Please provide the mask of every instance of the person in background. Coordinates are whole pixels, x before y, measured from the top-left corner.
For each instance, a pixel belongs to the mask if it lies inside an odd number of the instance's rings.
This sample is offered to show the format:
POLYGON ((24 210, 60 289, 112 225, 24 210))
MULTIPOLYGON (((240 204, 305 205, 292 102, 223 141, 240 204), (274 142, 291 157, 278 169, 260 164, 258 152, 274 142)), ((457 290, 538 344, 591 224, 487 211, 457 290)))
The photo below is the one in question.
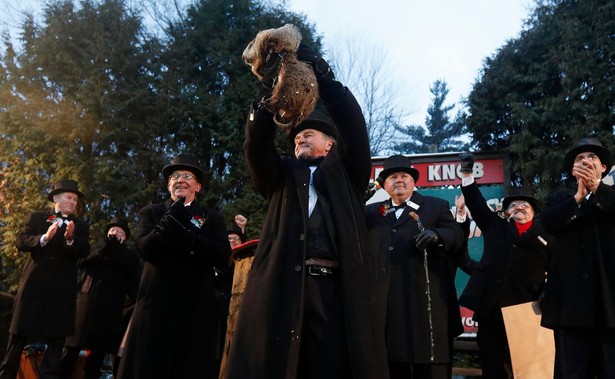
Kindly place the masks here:
POLYGON ((67 338, 65 343, 66 351, 63 360, 64 370, 68 378, 82 373, 73 373, 81 348, 90 350, 85 363, 83 379, 98 379, 101 375, 101 369, 106 353, 115 356, 125 331, 123 325, 123 314, 127 295, 132 301, 136 300, 141 265, 139 257, 127 242, 130 236, 130 231, 127 220, 121 217, 113 218, 105 227, 103 243, 99 244, 88 256, 79 262, 79 267, 84 273, 77 300, 76 330, 74 335, 67 338))
POLYGON ((380 270, 389 274, 390 286, 378 290, 388 292, 388 300, 386 330, 390 378, 438 378, 442 379, 450 377, 452 368, 451 335, 459 335, 462 331, 454 283, 448 263, 450 253, 461 249, 463 238, 462 231, 453 218, 447 201, 434 197, 422 195, 415 190, 415 184, 419 177, 419 171, 412 167, 410 158, 400 155, 392 155, 384 161, 384 170, 380 173, 381 187, 390 195, 389 199, 366 206, 365 211, 371 246, 380 256, 380 270))
POLYGON ((472 274, 459 300, 460 304, 474 311, 473 319, 479 323, 477 340, 482 371, 485 378, 513 378, 511 359, 501 307, 519 304, 538 300, 544 288, 546 270, 551 254, 551 239, 535 217, 539 209, 537 200, 527 188, 513 188, 503 200, 502 211, 497 213, 489 208, 473 177, 474 157, 469 153, 462 153, 460 157, 462 182, 461 190, 474 220, 483 233, 484 249, 480 262, 472 274))
POLYGON ((165 202, 146 206, 139 213, 140 223, 136 246, 138 252, 145 261, 137 299, 118 373, 118 379, 216 378, 218 373, 215 358, 215 332, 214 267, 227 265, 231 249, 222 217, 217 213, 200 205, 197 200, 197 193, 202 189, 205 173, 191 155, 181 154, 173 158, 173 162, 163 168, 162 173, 167 182, 170 199, 165 202))
MULTIPOLYGON (((335 79, 327 62, 302 43, 298 51, 298 59, 311 65, 317 78, 319 94, 327 114, 315 111, 295 127, 286 130, 288 139, 294 149, 294 156, 280 156, 275 145, 277 127, 273 115, 263 103, 256 103, 249 112, 244 149, 252 182, 268 202, 268 210, 245 290, 229 355, 227 370, 227 379, 266 378, 382 378, 388 376, 383 319, 379 313, 385 311, 384 299, 378 299, 373 289, 377 287, 380 276, 376 253, 368 249, 366 227, 362 212, 365 194, 371 171, 371 161, 368 136, 364 118, 359 105, 350 91, 335 79)), ((276 73, 279 66, 266 69, 276 73)))
POLYGON ((77 261, 90 253, 89 234, 89 226, 87 222, 75 216, 79 199, 85 196, 78 189, 78 183, 70 179, 56 181, 47 198, 55 204, 52 210, 32 212, 27 219, 25 225, 18 235, 15 243, 18 250, 29 254, 22 272, 14 305, 7 350, 0 367, 0 379, 15 379, 17 375, 22 351, 26 344, 34 341, 43 340, 47 346, 39 371, 41 379, 56 379, 62 377, 61 359, 65 338, 74 333, 75 323, 77 272, 77 261))
POLYGON ((542 303, 542 326, 553 329, 555 341, 555 357, 554 378, 615 378, 615 189, 600 180, 607 175, 612 163, 610 153, 597 138, 583 138, 576 141, 564 157, 564 171, 576 181, 574 190, 556 192, 548 197, 541 219, 545 229, 556 237, 553 257, 548 269, 548 278, 542 303))

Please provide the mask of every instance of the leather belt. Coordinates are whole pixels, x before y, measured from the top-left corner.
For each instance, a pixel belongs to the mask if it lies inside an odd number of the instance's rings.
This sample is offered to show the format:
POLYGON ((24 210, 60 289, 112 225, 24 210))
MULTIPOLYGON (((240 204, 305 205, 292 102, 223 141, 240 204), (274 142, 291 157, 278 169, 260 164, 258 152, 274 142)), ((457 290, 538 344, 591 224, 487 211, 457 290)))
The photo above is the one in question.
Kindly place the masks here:
POLYGON ((314 276, 318 276, 333 275, 338 267, 338 261, 321 258, 311 257, 306 260, 306 270, 308 274, 314 276))

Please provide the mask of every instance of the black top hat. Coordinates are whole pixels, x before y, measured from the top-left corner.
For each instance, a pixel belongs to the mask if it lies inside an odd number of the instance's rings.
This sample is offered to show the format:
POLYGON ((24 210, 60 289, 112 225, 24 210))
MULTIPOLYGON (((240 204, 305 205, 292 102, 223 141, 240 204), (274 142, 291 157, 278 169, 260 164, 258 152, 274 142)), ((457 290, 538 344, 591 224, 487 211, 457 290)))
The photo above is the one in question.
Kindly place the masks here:
POLYGON ((297 134, 302 131, 308 129, 312 129, 317 130, 337 140, 338 136, 337 130, 333 122, 327 115, 320 112, 315 111, 310 114, 306 119, 299 124, 293 128, 290 128, 288 132, 288 137, 292 145, 294 145, 294 140, 297 134))
POLYGON ((168 165, 163 168, 162 173, 165 179, 168 179, 173 172, 177 170, 184 170, 189 171, 195 175, 198 182, 203 183, 205 177, 205 173, 202 169, 198 167, 198 163, 196 159, 190 155, 186 154, 179 154, 173 158, 172 163, 168 165))
POLYGON ((53 196, 60 193, 69 192, 77 194, 80 197, 84 197, 84 194, 78 190, 78 184, 76 181, 69 179, 63 179, 53 183, 53 189, 48 195, 48 199, 53 202, 53 196))
POLYGON ((104 233, 105 237, 111 228, 115 226, 119 227, 123 229, 126 235, 127 240, 130 236, 130 230, 128 225, 128 221, 122 217, 118 216, 113 218, 110 223, 106 225, 104 233))
POLYGON ((382 178, 382 182, 379 182, 382 186, 386 180, 389 175, 396 172, 405 172, 411 175, 415 182, 417 182, 419 178, 419 171, 411 166, 411 162, 410 158, 402 155, 393 155, 384 160, 384 169, 379 173, 379 178, 382 178))
POLYGON ((571 150, 566 153, 564 160, 564 168, 567 173, 571 174, 572 168, 574 164, 574 161, 577 155, 584 152, 594 152, 600 159, 601 163, 608 168, 602 174, 603 179, 608 173, 612 165, 611 162, 611 156, 609 150, 605 148, 597 138, 589 137, 579 139, 575 142, 571 150))
POLYGON ((502 210, 506 210, 512 202, 516 200, 520 200, 528 202, 532 207, 535 213, 537 213, 540 211, 538 201, 532 194, 530 188, 520 187, 515 187, 510 190, 508 195, 504 198, 502 206, 502 210))

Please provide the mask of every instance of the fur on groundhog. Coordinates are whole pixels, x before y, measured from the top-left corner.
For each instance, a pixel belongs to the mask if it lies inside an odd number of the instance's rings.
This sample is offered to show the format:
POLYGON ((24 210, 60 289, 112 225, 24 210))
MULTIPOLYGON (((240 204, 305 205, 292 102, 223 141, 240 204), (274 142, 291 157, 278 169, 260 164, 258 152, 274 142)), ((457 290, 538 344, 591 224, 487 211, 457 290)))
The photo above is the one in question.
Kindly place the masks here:
POLYGON ((274 114, 274 122, 286 131, 302 122, 314 109, 318 100, 318 87, 315 75, 311 66, 307 63, 298 60, 296 52, 301 41, 301 35, 299 29, 291 24, 287 24, 280 28, 260 31, 256 36, 247 46, 243 52, 242 57, 245 63, 251 66, 251 71, 262 81, 269 64, 277 58, 273 54, 278 54, 281 58, 278 72, 273 84, 272 96, 264 101, 266 108, 274 114))

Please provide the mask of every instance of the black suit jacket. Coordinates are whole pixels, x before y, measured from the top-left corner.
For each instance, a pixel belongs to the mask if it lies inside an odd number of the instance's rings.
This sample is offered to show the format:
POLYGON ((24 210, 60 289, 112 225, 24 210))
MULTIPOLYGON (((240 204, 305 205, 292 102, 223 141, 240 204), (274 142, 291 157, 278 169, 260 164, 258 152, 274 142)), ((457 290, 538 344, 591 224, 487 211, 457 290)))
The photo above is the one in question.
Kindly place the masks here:
POLYGON ((446 363, 450 362, 449 337, 461 331, 461 319, 449 316, 459 314, 454 283, 448 261, 448 254, 462 247, 463 235, 461 229, 453 218, 447 201, 413 192, 410 200, 416 207, 407 206, 398 220, 392 211, 383 217, 384 209, 391 205, 390 200, 368 205, 365 210, 369 233, 371 249, 378 251, 380 270, 388 274, 390 286, 379 287, 379 291, 388 292, 387 323, 387 347, 389 360, 401 362, 420 363, 446 363), (427 291, 423 252, 416 247, 414 237, 420 233, 417 224, 410 215, 411 210, 417 213, 425 228, 435 230, 440 238, 440 243, 428 249, 428 263, 435 348, 435 361, 430 361, 430 338, 426 291, 427 291))
POLYGON ((19 288, 16 296, 13 317, 10 328, 10 333, 24 336, 61 337, 73 334, 75 321, 77 278, 77 260, 85 256, 90 252, 89 235, 89 225, 84 221, 73 216, 68 217, 75 223, 75 228, 73 233, 74 241, 70 247, 63 236, 67 226, 62 225, 51 240, 43 247, 40 246, 40 237, 46 233, 53 220, 54 216, 52 211, 38 211, 30 214, 23 228, 16 239, 16 247, 21 251, 29 254, 20 279, 19 288))
POLYGON ((473 318, 479 322, 484 317, 490 317, 501 307, 537 300, 544 288, 547 267, 551 254, 552 237, 545 232, 536 215, 530 228, 520 236, 514 221, 502 218, 488 207, 476 183, 462 187, 466 204, 470 211, 474 220, 483 233, 484 245, 483 254, 477 268, 473 272, 459 300, 460 304, 475 311, 473 318))

